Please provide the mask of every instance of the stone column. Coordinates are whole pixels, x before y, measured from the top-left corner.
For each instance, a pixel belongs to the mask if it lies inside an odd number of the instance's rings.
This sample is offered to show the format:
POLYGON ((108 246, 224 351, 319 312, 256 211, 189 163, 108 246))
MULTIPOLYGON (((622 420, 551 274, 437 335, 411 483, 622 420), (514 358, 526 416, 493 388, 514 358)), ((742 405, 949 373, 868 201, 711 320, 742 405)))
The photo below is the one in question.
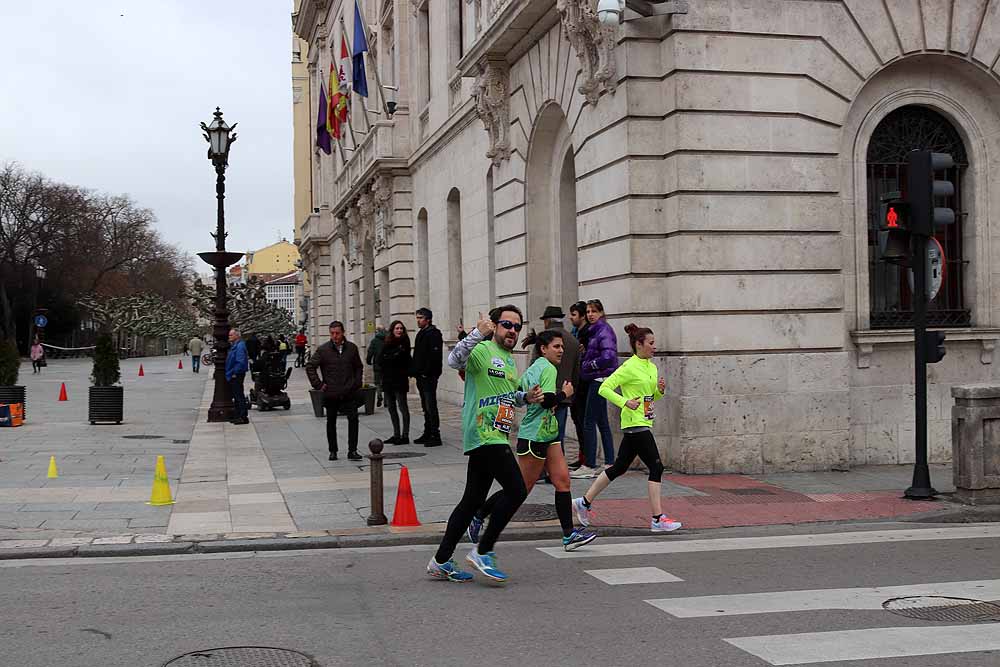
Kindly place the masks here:
POLYGON ((952 395, 955 399, 952 414, 953 474, 957 498, 968 505, 1000 504, 1000 384, 975 384, 952 387, 952 395))

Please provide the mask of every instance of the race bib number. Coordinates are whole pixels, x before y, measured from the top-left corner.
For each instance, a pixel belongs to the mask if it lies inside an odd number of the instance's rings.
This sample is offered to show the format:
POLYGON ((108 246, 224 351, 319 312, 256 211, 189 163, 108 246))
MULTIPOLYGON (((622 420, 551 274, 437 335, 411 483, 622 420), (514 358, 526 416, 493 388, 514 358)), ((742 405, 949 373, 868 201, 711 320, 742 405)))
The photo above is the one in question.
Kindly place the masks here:
POLYGON ((653 405, 654 397, 652 396, 643 396, 643 407, 644 415, 645 419, 650 420, 654 420, 654 409, 653 405))
POLYGON ((499 399, 497 413, 493 425, 494 429, 506 434, 509 434, 512 428, 514 420, 514 404, 512 400, 508 399, 499 399))

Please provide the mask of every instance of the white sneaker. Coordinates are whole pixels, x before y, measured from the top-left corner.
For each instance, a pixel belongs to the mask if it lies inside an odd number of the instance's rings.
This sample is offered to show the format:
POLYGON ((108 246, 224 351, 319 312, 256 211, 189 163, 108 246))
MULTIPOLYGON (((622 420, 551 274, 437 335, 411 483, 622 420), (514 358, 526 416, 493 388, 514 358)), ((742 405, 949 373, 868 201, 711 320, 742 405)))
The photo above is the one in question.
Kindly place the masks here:
POLYGON ((672 532, 682 527, 682 523, 671 519, 665 515, 660 515, 659 520, 651 520, 651 532, 657 533, 664 532, 672 532))
POLYGON ((570 477, 576 479, 588 479, 593 478, 597 476, 597 471, 585 465, 575 471, 571 472, 570 477))
POLYGON ((582 497, 573 499, 572 503, 579 523, 584 526, 589 526, 591 521, 592 511, 584 505, 582 497))

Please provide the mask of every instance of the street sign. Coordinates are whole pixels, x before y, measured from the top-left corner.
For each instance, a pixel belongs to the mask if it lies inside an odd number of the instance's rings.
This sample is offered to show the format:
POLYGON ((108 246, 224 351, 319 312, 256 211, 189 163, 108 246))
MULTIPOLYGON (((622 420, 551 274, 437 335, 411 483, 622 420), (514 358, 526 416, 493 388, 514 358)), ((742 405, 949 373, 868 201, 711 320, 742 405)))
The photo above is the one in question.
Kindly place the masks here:
MULTIPOLYGON (((928 301, 932 301, 937 296, 943 283, 945 275, 945 258, 943 248, 939 241, 932 236, 929 240, 927 256, 927 293, 928 301)), ((914 288, 914 281, 913 270, 909 268, 908 275, 908 280, 910 289, 912 294, 914 288)))
POLYGON ((36 315, 34 319, 35 326, 39 328, 46 328, 48 321, 45 315, 36 315))

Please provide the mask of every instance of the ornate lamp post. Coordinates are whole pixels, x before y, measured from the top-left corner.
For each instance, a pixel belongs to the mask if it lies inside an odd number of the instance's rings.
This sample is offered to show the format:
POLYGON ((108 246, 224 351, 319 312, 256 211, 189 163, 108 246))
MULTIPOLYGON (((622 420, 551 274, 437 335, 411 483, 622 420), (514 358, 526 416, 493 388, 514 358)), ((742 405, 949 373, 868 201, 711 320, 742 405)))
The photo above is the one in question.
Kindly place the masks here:
POLYGON ((225 363, 229 348, 228 333, 230 329, 226 299, 226 269, 242 257, 242 253, 225 252, 226 235, 224 215, 225 175, 230 147, 237 137, 233 131, 237 125, 230 126, 223 120, 222 113, 217 106, 213 121, 208 125, 201 123, 205 139, 209 144, 208 157, 212 162, 217 173, 216 190, 218 205, 216 233, 212 234, 216 241, 216 251, 197 254, 216 270, 216 294, 213 335, 215 346, 214 360, 215 370, 214 376, 215 386, 213 400, 208 412, 208 422, 230 421, 233 417, 233 406, 232 399, 225 377, 225 363))
POLYGON ((38 332, 37 317, 45 311, 39 309, 38 304, 38 297, 40 290, 41 282, 47 277, 47 268, 40 264, 36 264, 34 267, 35 278, 34 287, 32 294, 32 303, 31 318, 29 324, 29 329, 28 344, 29 350, 34 341, 35 336, 38 332))

